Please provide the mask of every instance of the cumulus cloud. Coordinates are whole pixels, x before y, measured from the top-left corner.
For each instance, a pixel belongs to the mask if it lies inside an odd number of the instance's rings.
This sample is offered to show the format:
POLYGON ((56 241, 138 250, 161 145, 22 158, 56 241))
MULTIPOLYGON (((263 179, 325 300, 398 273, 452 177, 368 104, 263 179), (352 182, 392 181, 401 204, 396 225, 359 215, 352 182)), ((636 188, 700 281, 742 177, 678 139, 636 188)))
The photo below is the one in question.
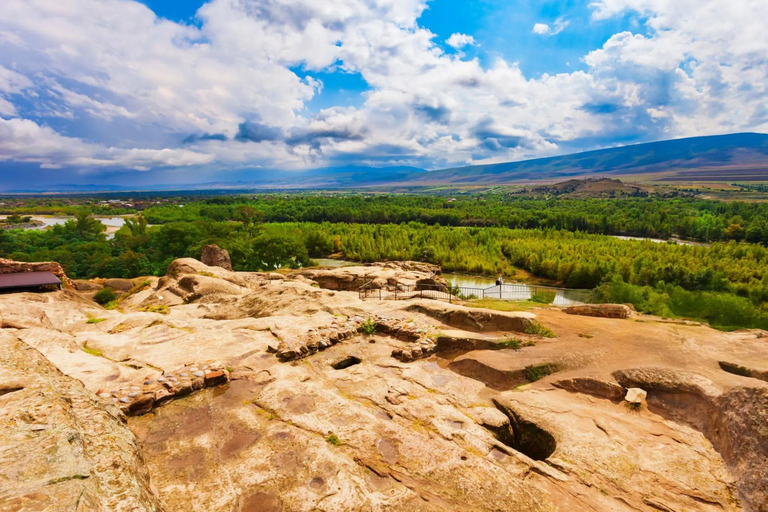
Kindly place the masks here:
MULTIPOLYGON (((593 18, 606 19, 638 12, 646 25, 644 33, 621 32, 583 58, 586 70, 527 78, 515 63, 499 58, 486 65, 458 51, 476 42, 470 34, 454 33, 444 42, 457 52, 444 53, 432 32, 418 24, 427 0, 341 0, 332 3, 313 0, 210 0, 199 9, 195 26, 159 19, 144 4, 125 0, 82 0, 58 3, 2 0, 0 14, 0 159, 79 167, 121 166, 144 169, 159 166, 181 166, 298 168, 340 162, 440 166, 522 159, 621 140, 644 140, 745 130, 768 131, 768 40, 762 21, 768 17, 768 3, 754 0, 712 0, 703 5, 693 0, 594 0, 593 18), (305 107, 324 88, 312 71, 358 73, 369 86, 357 107, 338 106, 311 113, 305 107)), ((537 23, 532 32, 548 38, 565 30, 569 22, 562 17, 551 24, 537 23)))
POLYGON ((475 45, 475 40, 473 36, 460 33, 454 33, 446 40, 446 44, 452 47, 457 50, 461 49, 467 46, 471 46, 475 45))

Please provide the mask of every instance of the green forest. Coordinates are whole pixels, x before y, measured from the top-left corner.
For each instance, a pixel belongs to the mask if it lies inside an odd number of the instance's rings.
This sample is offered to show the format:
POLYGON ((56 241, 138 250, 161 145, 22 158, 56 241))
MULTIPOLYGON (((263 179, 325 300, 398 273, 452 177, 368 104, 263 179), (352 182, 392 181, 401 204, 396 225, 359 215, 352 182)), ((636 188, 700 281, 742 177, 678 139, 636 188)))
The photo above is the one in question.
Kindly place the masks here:
MULTIPOLYGON (((207 220, 218 222, 237 220, 239 211, 246 207, 251 207, 264 222, 321 222, 375 224, 396 224, 415 222, 431 225, 481 227, 504 227, 518 229, 558 229, 598 234, 635 236, 666 239, 671 237, 700 242, 709 242, 733 240, 768 244, 768 203, 733 201, 727 202, 694 198, 660 198, 582 199, 529 197, 506 193, 465 194, 451 198, 444 196, 420 195, 315 193, 311 194, 267 194, 252 196, 171 196, 160 199, 139 197, 134 203, 142 205, 144 216, 150 225, 165 224, 170 222, 207 220)), ((0 213, 25 215, 34 214, 76 214, 81 207, 69 201, 47 197, 26 199, 24 206, 4 207, 0 213)), ((87 204, 89 210, 98 215, 136 214, 138 210, 127 205, 115 206, 95 198, 87 204)))
POLYGON ((85 209, 74 209, 75 218, 45 231, 13 229, 0 230, 0 256, 23 261, 59 261, 72 278, 162 276, 173 258, 199 257, 202 246, 213 242, 229 250, 235 270, 269 270, 312 265, 311 258, 333 256, 357 261, 416 260, 440 264, 444 270, 474 274, 514 276, 517 269, 550 283, 573 288, 595 289, 594 301, 632 303, 641 311, 667 316, 699 318, 721 328, 768 327, 768 249, 761 244, 766 215, 761 204, 719 203, 686 199, 661 201, 650 199, 596 200, 556 200, 530 199, 507 201, 497 197, 464 197, 450 203, 446 198, 420 196, 334 197, 281 195, 256 198, 222 197, 148 208, 141 214, 130 218, 111 240, 106 237, 104 226, 85 209), (620 240, 606 234, 695 237, 690 233, 704 232, 711 245, 620 240), (761 233, 755 243, 743 241, 755 229, 761 233))
POLYGON ((222 221, 235 218, 238 207, 249 206, 261 214, 266 222, 338 222, 368 224, 396 224, 411 222, 447 226, 502 227, 522 229, 550 228, 599 234, 636 236, 666 239, 673 236, 686 240, 705 242, 736 240, 754 243, 768 243, 768 203, 724 202, 687 198, 668 199, 656 198, 595 199, 541 198, 520 197, 501 194, 460 196, 455 199, 431 196, 398 195, 329 197, 318 195, 296 196, 266 195, 253 198, 233 197, 214 198, 186 204, 181 208, 176 205, 151 207, 143 213, 150 224, 203 219, 222 221))

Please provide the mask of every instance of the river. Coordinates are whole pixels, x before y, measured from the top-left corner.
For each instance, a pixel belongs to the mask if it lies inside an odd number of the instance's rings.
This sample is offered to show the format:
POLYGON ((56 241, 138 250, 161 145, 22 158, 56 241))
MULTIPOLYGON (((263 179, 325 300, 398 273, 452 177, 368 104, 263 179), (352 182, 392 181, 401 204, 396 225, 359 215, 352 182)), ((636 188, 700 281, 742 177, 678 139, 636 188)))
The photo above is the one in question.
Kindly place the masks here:
MULTIPOLYGON (((35 215, 30 216, 32 220, 41 222, 42 225, 33 227, 27 229, 36 230, 44 230, 56 225, 61 225, 69 220, 73 220, 75 217, 67 216, 58 216, 35 215)), ((107 237, 110 239, 114 237, 114 233, 123 226, 125 222, 125 218, 121 217, 94 217, 107 227, 106 231, 107 237)), ((8 215, 0 215, 0 219, 5 219, 8 215)), ((26 215, 20 215, 23 217, 26 215)))

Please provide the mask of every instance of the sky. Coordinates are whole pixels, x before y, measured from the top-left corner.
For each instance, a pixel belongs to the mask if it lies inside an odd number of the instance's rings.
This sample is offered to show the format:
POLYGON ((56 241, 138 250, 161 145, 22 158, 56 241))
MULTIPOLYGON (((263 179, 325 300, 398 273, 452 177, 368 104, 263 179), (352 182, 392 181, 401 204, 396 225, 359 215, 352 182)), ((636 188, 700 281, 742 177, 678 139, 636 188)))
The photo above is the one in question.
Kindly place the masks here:
POLYGON ((234 175, 246 180, 249 172, 279 172, 350 165, 411 166, 430 169, 527 159, 648 141, 748 131, 768 132, 768 2, 762 0, 594 0, 590 1, 438 0, 2 0, 0 7, 0 190, 25 182, 151 184, 211 181, 234 175))

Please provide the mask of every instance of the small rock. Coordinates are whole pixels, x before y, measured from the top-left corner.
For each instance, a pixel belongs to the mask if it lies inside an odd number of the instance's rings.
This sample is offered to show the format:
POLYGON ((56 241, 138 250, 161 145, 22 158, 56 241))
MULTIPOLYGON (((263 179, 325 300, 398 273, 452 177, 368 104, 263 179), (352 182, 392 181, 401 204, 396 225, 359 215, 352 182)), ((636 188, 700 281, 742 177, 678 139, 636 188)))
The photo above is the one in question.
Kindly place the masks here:
POLYGON ((181 373, 180 376, 184 378, 190 377, 189 376, 189 374, 185 372, 186 373, 181 373))
POLYGON ((131 400, 127 397, 122 397, 118 400, 122 403, 129 403, 130 401, 131 400))
POLYGON ((221 371, 213 371, 205 375, 205 386, 210 387, 215 386, 226 383, 228 379, 226 374, 221 371))
POLYGON ((139 394, 139 393, 135 391, 130 393, 127 395, 130 399, 131 398, 138 396, 139 394))
POLYGON ((100 393, 98 396, 106 399, 111 398, 111 394, 109 393, 100 393))
POLYGON ((638 388, 629 388, 625 396, 625 401, 634 406, 640 407, 646 404, 647 393, 645 390, 638 388))
POLYGON ((203 371, 197 370, 192 373, 195 377, 204 377, 205 375, 205 373, 203 371))

